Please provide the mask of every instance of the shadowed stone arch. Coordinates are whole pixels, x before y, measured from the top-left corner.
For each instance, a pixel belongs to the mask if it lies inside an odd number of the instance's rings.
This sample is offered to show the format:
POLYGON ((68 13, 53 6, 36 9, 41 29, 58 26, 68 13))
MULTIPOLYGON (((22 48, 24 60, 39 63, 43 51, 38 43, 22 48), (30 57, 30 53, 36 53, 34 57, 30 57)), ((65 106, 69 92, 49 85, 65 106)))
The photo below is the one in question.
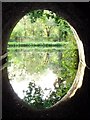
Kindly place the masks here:
MULTIPOLYGON (((89 31, 88 30, 84 28, 88 25, 84 24, 84 20, 80 19, 80 17, 83 13, 79 11, 78 10, 75 6, 74 4, 70 3, 3 3, 3 12, 2 10, 3 16, 3 25, 2 23, 3 32, 2 39, 3 37, 2 44, 2 54, 3 56, 6 52, 7 54, 7 46, 8 40, 13 29, 17 23, 26 13, 36 9, 46 9, 50 10, 54 12, 60 16, 64 17, 70 24, 70 25, 74 27, 77 32, 75 33, 74 29, 72 27, 73 32, 77 35, 76 36, 78 47, 78 49, 80 44, 81 46, 79 53, 80 61, 78 71, 78 77, 76 77, 76 81, 73 84, 77 86, 73 88, 74 89, 71 88, 66 96, 59 102, 54 106, 48 109, 40 111, 36 111, 32 109, 19 98, 14 92, 10 84, 8 79, 7 68, 4 68, 2 72, 3 82, 3 106, 4 110, 3 113, 3 117, 7 118, 11 119, 9 118, 23 119, 38 119, 36 118, 43 119, 48 119, 52 118, 59 119, 68 119, 72 118, 73 119, 79 117, 79 115, 82 115, 82 107, 80 106, 81 102, 82 104, 85 102, 85 106, 87 104, 83 97, 83 94, 85 97, 85 93, 84 88, 86 91, 86 87, 81 81, 81 85, 79 84, 80 86, 77 85, 79 80, 82 81, 84 73, 85 66, 84 52, 80 52, 83 50, 82 42, 84 42, 83 43, 85 48, 85 54, 87 49, 86 50, 85 43, 87 47, 87 40, 85 31, 89 31), (79 36, 82 41, 78 41, 78 38, 77 33, 78 33, 79 36), (82 71, 83 75, 80 77, 80 71, 82 71), (79 76, 80 78, 78 79, 79 76), (83 98, 83 101, 80 100, 82 100, 83 98), (86 44, 85 42, 86 40, 86 44), (81 86, 82 84, 82 88, 81 86)), ((6 57, 2 60, 3 64, 7 61, 6 57)), ((87 70, 85 70, 85 75, 88 74, 87 70)), ((88 57, 86 57, 86 62, 88 62, 88 57)), ((86 79, 84 75, 84 80, 86 79)))

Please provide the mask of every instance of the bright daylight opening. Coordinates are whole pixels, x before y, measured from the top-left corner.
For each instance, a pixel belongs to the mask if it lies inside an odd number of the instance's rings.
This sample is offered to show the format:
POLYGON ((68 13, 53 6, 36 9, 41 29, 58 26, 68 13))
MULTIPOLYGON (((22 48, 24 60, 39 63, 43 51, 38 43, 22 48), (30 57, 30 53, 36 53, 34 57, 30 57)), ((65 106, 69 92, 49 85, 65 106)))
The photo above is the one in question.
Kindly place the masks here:
POLYGON ((17 24, 13 30, 11 34, 10 39, 8 43, 8 75, 10 83, 12 86, 14 90, 20 98, 32 107, 36 109, 43 109, 48 108, 52 106, 62 99, 67 93, 71 86, 75 78, 78 67, 78 50, 76 41, 72 31, 66 20, 61 17, 57 16, 56 14, 51 11, 47 10, 35 10, 25 15, 17 24))

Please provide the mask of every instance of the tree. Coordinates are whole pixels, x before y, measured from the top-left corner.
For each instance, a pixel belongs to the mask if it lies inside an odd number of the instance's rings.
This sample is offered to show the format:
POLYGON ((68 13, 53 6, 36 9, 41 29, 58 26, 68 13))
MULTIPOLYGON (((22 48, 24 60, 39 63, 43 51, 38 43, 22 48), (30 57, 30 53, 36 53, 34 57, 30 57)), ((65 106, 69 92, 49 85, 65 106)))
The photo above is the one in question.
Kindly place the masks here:
MULTIPOLYGON (((16 53, 11 50, 9 53, 10 58, 9 61, 13 59, 13 63, 19 67, 16 68, 24 70, 23 69, 27 70, 27 73, 33 74, 36 73, 42 73, 45 69, 49 68, 52 69, 55 74, 57 74, 58 78, 62 77, 62 81, 58 86, 59 87, 53 86, 55 87, 55 91, 50 91, 50 95, 47 99, 43 99, 43 92, 41 88, 34 83, 30 83, 27 91, 24 91, 25 97, 24 96, 24 101, 31 105, 33 107, 39 109, 43 109, 49 107, 53 105, 58 101, 66 94, 70 87, 74 79, 77 70, 78 62, 78 52, 76 42, 72 32, 69 25, 67 21, 62 18, 58 16, 54 13, 50 11, 46 10, 34 10, 23 17, 17 24, 12 33, 10 38, 12 42, 14 39, 15 44, 18 44, 18 42, 23 42, 29 44, 34 43, 39 45, 32 45, 28 50, 28 48, 24 46, 20 53, 19 49, 20 51, 20 45, 16 53), (63 42, 68 44, 63 45, 63 49, 59 49, 61 47, 59 43, 63 43, 63 42), (53 43, 58 45, 54 47, 54 50, 53 47, 53 43), (44 49, 43 45, 46 45, 46 49, 44 49), (30 52, 24 52, 27 51, 30 50, 30 52), (63 82, 66 81, 65 85, 63 82)), ((58 84, 60 81, 59 79, 58 84)))

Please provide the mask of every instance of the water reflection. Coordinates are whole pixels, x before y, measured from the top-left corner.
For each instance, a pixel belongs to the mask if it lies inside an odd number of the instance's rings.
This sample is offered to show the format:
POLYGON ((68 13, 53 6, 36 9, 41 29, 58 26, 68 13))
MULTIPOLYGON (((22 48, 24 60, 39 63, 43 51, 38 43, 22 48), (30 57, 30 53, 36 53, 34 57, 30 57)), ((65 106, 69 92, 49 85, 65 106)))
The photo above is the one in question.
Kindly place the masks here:
POLYGON ((54 104, 62 98, 67 92, 71 86, 75 76, 77 68, 76 69, 77 63, 77 50, 73 49, 75 50, 70 51, 70 49, 64 50, 55 50, 51 49, 47 51, 42 50, 42 51, 34 50, 34 49, 31 51, 25 49, 21 50, 14 49, 13 51, 11 50, 9 50, 8 59, 8 71, 10 82, 14 90, 21 99, 30 104, 35 106, 36 101, 38 100, 37 104, 42 103, 41 108, 43 105, 43 108, 49 107, 54 104), (67 55, 68 53, 68 57, 67 55))
POLYGON ((51 11, 46 10, 40 11, 35 10, 37 11, 33 11, 22 18, 13 30, 13 31, 10 37, 10 41, 8 43, 8 74, 10 81, 11 84, 14 90, 18 95, 18 96, 33 107, 39 109, 43 109, 49 107, 53 105, 61 99, 67 92, 71 86, 75 77, 77 69, 78 63, 78 53, 76 41, 73 34, 67 21, 60 17, 61 18, 51 11))
POLYGON ((59 76, 60 76, 60 72, 61 72, 59 67, 58 60, 58 54, 57 50, 56 52, 35 52, 37 51, 31 52, 26 52, 28 53, 21 51, 23 52, 19 52, 19 51, 15 53, 13 50, 13 52, 14 58, 11 59, 10 64, 8 67, 9 76, 10 82, 13 87, 13 88, 18 95, 19 97, 23 99, 24 97, 23 90, 27 90, 27 89, 29 82, 34 82, 36 85, 41 87, 43 91, 46 89, 48 90, 44 92, 44 100, 49 94, 50 90, 54 91, 55 90, 54 85, 54 83, 59 76), (17 60, 19 59, 20 61, 17 60))
POLYGON ((57 75, 53 73, 53 71, 49 69, 48 69, 45 71, 46 72, 40 75, 39 73, 39 76, 36 72, 36 74, 29 75, 31 74, 29 74, 24 71, 24 73, 21 73, 26 76, 22 79, 24 80, 18 81, 16 79, 20 79, 19 77, 21 76, 18 76, 18 78, 15 78, 15 79, 10 81, 10 82, 13 87, 13 88, 20 98, 23 99, 25 95, 24 96, 23 90, 26 91, 29 83, 32 82, 33 82, 38 86, 40 86, 44 92, 44 96, 43 99, 45 99, 49 94, 51 89, 52 91, 56 90, 54 88, 54 83, 57 78, 57 75), (32 79, 38 79, 36 81, 32 79), (45 91, 43 90, 47 89, 47 91, 45 91))

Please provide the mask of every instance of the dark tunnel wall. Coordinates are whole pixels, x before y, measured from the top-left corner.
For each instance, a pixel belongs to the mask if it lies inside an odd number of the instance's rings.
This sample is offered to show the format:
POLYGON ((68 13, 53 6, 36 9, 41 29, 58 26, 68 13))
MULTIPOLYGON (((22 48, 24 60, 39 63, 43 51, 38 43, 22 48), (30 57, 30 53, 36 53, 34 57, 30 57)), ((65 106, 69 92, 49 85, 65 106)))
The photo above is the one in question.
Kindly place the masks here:
MULTIPOLYGON (((67 100, 57 105, 53 108, 47 110, 39 111, 35 111, 31 109, 20 100, 14 92, 12 88, 9 83, 7 72, 7 68, 6 68, 2 71, 2 75, 3 93, 2 97, 3 99, 3 119, 7 120, 16 119, 14 120, 31 119, 56 119, 62 120, 65 119, 72 119, 70 120, 77 119, 75 120, 84 118, 82 119, 88 120, 89 118, 89 113, 90 113, 88 104, 89 102, 88 98, 89 84, 89 75, 90 73, 89 68, 88 70, 86 66, 85 73, 83 81, 83 84, 81 88, 77 90, 76 94, 69 100, 67 100)), ((51 10, 62 16, 75 28, 79 36, 83 43, 85 52, 85 57, 86 63, 89 67, 90 66, 90 62, 89 49, 90 51, 89 44, 90 46, 89 39, 89 31, 88 27, 89 17, 88 15, 90 10, 89 9, 89 4, 87 3, 3 3, 2 8, 2 33, 3 31, 2 38, 2 54, 6 53, 7 51, 7 44, 10 34, 12 30, 16 24, 25 14, 31 10, 40 9, 47 9, 51 10), (85 9, 83 8, 86 7, 85 9)), ((3 65, 7 60, 6 58, 2 61, 3 65)))

